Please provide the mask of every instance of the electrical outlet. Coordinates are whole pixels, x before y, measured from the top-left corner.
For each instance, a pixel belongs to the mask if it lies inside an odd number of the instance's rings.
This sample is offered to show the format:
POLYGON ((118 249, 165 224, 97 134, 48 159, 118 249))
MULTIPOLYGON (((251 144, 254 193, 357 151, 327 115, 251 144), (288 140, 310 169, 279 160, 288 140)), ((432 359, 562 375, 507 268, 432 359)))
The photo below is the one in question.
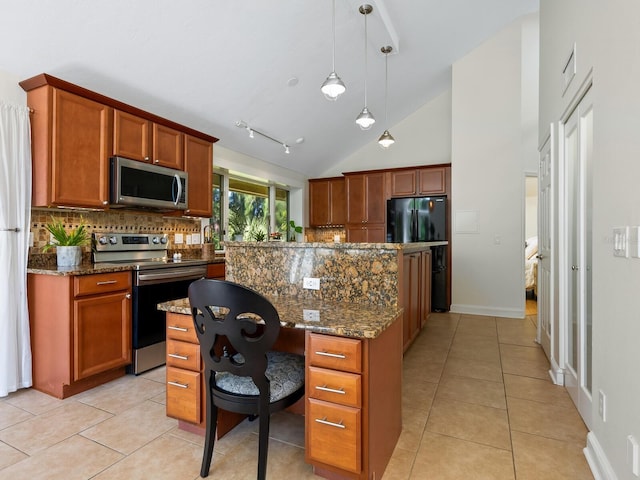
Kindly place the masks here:
POLYGON ((183 234, 181 233, 176 233, 174 236, 174 244, 182 244, 183 242, 183 234))
POLYGON ((617 227, 613 229, 614 249, 613 254, 617 257, 622 257, 627 258, 629 254, 629 227, 617 227))
POLYGON ((601 390, 599 390, 599 396, 598 411, 600 418, 604 421, 602 422, 606 422, 606 397, 605 393, 601 390))
POLYGON ((308 289, 319 290, 320 288, 320 279, 318 278, 308 277, 304 277, 303 280, 303 287, 304 289, 308 289))
POLYGON ((305 309, 303 309, 303 320, 306 321, 319 321, 320 319, 320 314, 319 310, 305 309))

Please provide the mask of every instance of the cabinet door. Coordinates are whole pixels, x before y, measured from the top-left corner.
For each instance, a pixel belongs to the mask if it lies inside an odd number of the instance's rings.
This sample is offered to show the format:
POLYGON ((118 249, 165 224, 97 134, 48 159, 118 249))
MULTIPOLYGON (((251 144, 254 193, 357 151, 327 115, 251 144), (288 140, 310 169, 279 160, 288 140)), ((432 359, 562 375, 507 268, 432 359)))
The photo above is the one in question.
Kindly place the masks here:
POLYGON ((80 380, 89 376, 131 363, 131 311, 130 294, 125 291, 111 294, 80 298, 74 301, 73 346, 73 362, 74 380, 80 380))
POLYGON ((345 188, 347 200, 347 223, 363 223, 366 219, 366 190, 365 175, 359 175, 349 175, 345 177, 345 188))
POLYGON ((414 253, 403 255, 403 290, 402 295, 404 311, 403 316, 403 342, 405 351, 419 332, 420 320, 419 315, 420 289, 419 272, 420 253, 414 253))
POLYGON ((160 124, 153 123, 153 141, 152 145, 153 157, 153 163, 162 166, 182 170, 184 166, 183 151, 183 133, 160 124))
POLYGON ((431 168, 427 168, 418 170, 418 195, 447 194, 447 186, 446 177, 447 167, 435 167, 431 168))
POLYGON ((310 226, 324 226, 330 224, 330 194, 331 186, 329 180, 323 180, 321 181, 309 181, 309 214, 310 226))
POLYGON ((385 173, 374 173, 365 175, 366 205, 366 223, 373 223, 384 224, 386 215, 386 201, 384 183, 385 185, 385 173))
POLYGON ((114 128, 113 143, 113 153, 114 155, 145 162, 151 162, 150 151, 151 122, 142 118, 119 110, 115 110, 113 124, 114 128))
POLYGON ((330 180, 330 199, 329 203, 330 207, 330 223, 333 225, 344 225, 346 221, 346 216, 345 207, 346 203, 345 188, 345 182, 344 178, 330 180))
POLYGON ((403 170, 401 171, 391 171, 391 197, 401 197, 416 196, 416 170, 403 170))
POLYGON ((345 229, 346 233, 346 242, 350 243, 354 243, 367 242, 367 230, 360 224, 347 224, 345 229))
MULTIPOLYGON (((104 208, 108 203, 108 157, 110 150, 110 121, 111 109, 104 105, 64 91, 54 89, 53 100, 52 151, 52 193, 51 204, 55 205, 104 208)), ((34 136, 39 135, 34 130, 34 136)), ((34 171, 34 176, 39 173, 34 171)))
POLYGON ((365 229, 366 233, 366 242, 371 243, 381 243, 386 241, 386 228, 385 224, 367 224, 365 229))
POLYGON ((188 208, 184 213, 191 216, 212 217, 212 179, 213 157, 213 146, 211 143, 189 135, 185 135, 184 163, 185 169, 188 174, 188 208))
POLYGON ((421 253, 420 278, 420 291, 421 295, 420 308, 420 328, 424 327, 427 321, 431 311, 431 272, 432 268, 431 259, 431 251, 424 251, 421 253))

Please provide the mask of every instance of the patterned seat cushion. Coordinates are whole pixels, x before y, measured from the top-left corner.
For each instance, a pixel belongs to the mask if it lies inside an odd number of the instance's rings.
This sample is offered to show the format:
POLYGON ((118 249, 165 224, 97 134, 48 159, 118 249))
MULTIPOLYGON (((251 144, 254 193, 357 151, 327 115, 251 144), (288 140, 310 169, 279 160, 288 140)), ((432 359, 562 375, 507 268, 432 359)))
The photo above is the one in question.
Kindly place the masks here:
MULTIPOLYGON (((266 376, 270 381, 270 401, 273 403, 285 397, 304 385, 304 357, 300 355, 290 353, 270 351, 267 355, 268 364, 266 372, 266 376)), ((242 377, 234 375, 228 372, 217 372, 215 377, 217 387, 228 392, 243 395, 259 395, 259 391, 250 377, 242 377)))

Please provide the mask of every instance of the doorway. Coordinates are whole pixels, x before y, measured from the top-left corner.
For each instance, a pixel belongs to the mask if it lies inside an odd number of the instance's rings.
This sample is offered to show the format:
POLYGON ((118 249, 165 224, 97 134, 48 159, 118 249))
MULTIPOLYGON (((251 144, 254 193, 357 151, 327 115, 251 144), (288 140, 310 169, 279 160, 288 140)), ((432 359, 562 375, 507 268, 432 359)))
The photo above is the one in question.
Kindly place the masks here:
POLYGON ((538 177, 534 174, 527 174, 525 177, 525 245, 524 254, 525 276, 525 314, 527 317, 531 316, 537 319, 538 273, 538 188, 538 177))

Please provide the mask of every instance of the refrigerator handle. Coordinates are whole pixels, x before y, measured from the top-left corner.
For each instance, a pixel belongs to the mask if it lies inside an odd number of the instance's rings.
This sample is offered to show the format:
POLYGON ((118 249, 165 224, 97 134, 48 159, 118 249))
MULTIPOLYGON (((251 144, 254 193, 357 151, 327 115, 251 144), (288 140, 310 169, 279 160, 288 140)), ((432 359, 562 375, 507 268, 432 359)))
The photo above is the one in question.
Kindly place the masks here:
POLYGON ((411 242, 413 242, 417 241, 418 232, 418 225, 417 210, 413 209, 411 211, 411 222, 412 226, 411 231, 411 242))

